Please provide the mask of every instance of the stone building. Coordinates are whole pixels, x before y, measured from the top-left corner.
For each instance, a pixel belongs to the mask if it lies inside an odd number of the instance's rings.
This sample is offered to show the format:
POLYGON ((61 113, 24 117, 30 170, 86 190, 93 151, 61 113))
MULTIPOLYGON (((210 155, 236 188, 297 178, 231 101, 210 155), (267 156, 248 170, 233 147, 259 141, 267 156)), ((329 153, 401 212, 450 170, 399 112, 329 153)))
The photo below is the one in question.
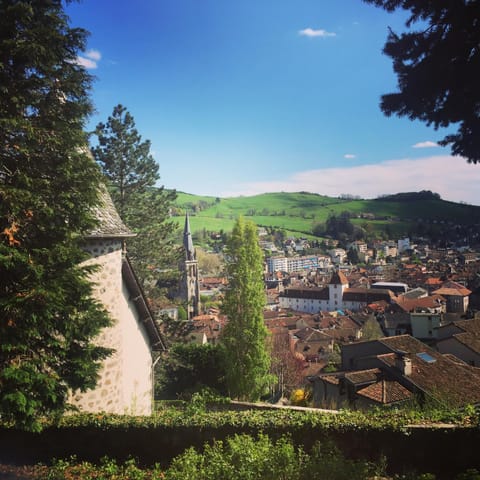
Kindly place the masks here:
POLYGON ((99 221, 97 228, 85 237, 85 250, 91 254, 91 258, 85 263, 97 265, 98 269, 92 276, 95 297, 105 307, 112 319, 112 326, 104 329, 96 340, 99 345, 114 349, 114 353, 105 360, 99 374, 99 380, 95 389, 84 392, 72 392, 70 402, 82 411, 94 412, 103 411, 108 413, 145 415, 151 413, 153 409, 153 351, 165 349, 164 343, 131 265, 125 253, 124 246, 125 240, 134 236, 122 222, 108 193, 104 190, 101 194, 101 202, 95 212, 99 221))

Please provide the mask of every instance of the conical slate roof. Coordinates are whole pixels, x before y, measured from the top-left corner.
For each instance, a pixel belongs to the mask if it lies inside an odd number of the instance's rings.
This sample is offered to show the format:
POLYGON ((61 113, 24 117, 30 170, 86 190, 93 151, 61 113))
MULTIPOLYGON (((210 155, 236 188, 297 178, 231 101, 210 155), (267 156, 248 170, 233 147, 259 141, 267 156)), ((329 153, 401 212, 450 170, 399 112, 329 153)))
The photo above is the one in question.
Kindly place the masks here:
POLYGON ((107 190, 105 186, 101 186, 98 205, 93 210, 98 222, 96 227, 86 235, 86 238, 126 238, 136 236, 126 226, 121 219, 107 190))

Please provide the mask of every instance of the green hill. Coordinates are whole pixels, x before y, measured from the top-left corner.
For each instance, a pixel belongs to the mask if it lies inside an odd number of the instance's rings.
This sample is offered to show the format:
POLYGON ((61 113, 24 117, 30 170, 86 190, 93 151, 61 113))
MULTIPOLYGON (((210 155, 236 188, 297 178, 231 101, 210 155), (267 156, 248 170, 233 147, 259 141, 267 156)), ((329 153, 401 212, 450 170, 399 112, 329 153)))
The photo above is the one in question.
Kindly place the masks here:
POLYGON ((444 201, 436 194, 427 191, 398 194, 371 200, 336 198, 306 192, 290 193, 267 193, 253 196, 226 198, 200 196, 179 192, 174 213, 182 224, 185 209, 189 211, 192 231, 230 231, 236 218, 241 214, 261 226, 281 228, 294 235, 311 236, 313 225, 325 222, 329 216, 349 212, 352 223, 363 226, 367 224, 375 231, 387 231, 394 236, 406 235, 413 225, 423 224, 428 225, 450 224, 469 225, 480 223, 480 207, 444 201))

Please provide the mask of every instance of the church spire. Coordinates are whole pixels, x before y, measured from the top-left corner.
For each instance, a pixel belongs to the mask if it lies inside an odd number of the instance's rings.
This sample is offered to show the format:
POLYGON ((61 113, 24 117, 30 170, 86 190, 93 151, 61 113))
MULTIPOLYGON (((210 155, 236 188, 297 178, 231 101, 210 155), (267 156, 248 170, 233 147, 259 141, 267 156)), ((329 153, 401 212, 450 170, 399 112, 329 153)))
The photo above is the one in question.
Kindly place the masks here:
POLYGON ((188 212, 186 212, 185 219, 185 223, 183 235, 183 245, 185 252, 185 256, 181 266, 182 272, 183 272, 180 289, 180 296, 185 302, 187 309, 187 318, 190 320, 199 314, 200 304, 200 299, 198 263, 196 257, 190 227, 188 212))
POLYGON ((191 234, 189 221, 188 210, 185 217, 185 223, 183 235, 183 244, 186 256, 186 260, 191 260, 189 261, 195 260, 195 253, 193 245, 192 235, 191 234))

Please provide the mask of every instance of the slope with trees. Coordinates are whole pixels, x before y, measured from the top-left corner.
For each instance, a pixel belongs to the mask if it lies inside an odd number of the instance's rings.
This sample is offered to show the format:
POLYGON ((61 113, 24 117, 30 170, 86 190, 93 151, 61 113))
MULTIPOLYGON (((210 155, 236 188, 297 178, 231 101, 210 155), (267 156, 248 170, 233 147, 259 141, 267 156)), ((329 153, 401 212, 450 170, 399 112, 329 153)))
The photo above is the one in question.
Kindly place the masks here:
MULTIPOLYGON (((285 236, 305 237, 315 241, 314 236, 325 236, 328 218, 340 218, 348 213, 356 238, 363 231, 368 238, 385 238, 391 235, 397 238, 415 233, 418 225, 444 224, 446 230, 452 231, 452 225, 459 225, 464 230, 478 231, 480 222, 480 206, 471 205, 443 200, 437 193, 424 191, 389 195, 370 200, 349 200, 342 198, 331 198, 305 192, 289 193, 262 194, 249 197, 223 198, 205 210, 199 210, 189 218, 193 234, 196 238, 196 244, 208 244, 209 248, 216 249, 215 241, 211 240, 217 233, 228 234, 232 230, 235 218, 239 215, 244 215, 258 225, 266 228, 270 235, 280 231, 285 236), (415 202, 415 208, 411 209, 411 202, 415 202), (268 211, 268 215, 259 213, 268 211)), ((182 209, 187 203, 191 205, 196 203, 197 199, 207 202, 209 197, 200 197, 180 193, 176 202, 176 209, 182 209)))
POLYGON ((128 242, 128 253, 144 287, 151 295, 159 277, 175 263, 179 251, 175 246, 177 224, 169 219, 172 205, 176 197, 176 191, 167 191, 163 187, 155 188, 155 184, 160 178, 158 165, 150 153, 150 140, 143 140, 136 128, 134 118, 123 105, 116 105, 106 123, 99 123, 95 131, 99 143, 92 150, 95 159, 100 165, 109 185, 112 197, 122 219, 137 236, 128 242))
POLYGON ((263 310, 265 303, 265 296, 263 280, 263 255, 258 243, 257 229, 255 224, 240 217, 236 222, 227 246, 226 258, 227 264, 228 287, 226 291, 222 309, 229 319, 221 337, 221 341, 225 351, 225 359, 226 381, 229 393, 232 397, 244 400, 257 400, 265 393, 270 379, 269 374, 270 356, 267 350, 267 330, 264 323, 263 310))
POLYGON ((92 108, 88 96, 92 80, 84 68, 76 63, 77 54, 85 48, 86 34, 84 30, 71 28, 60 1, 38 2, 7 0, 0 2, 0 345, 0 418, 24 428, 39 429, 41 416, 62 413, 67 407, 68 390, 94 387, 99 364, 110 352, 93 344, 92 340, 109 322, 107 315, 93 299, 88 274, 90 270, 80 265, 86 256, 81 247, 82 235, 94 227, 93 207, 96 203, 100 174, 84 147, 87 141, 83 128, 92 108))
POLYGON ((452 154, 462 156, 470 162, 476 163, 480 161, 480 69, 480 6, 478 1, 458 0, 363 0, 391 12, 400 8, 410 12, 406 25, 410 30, 399 35, 391 30, 384 48, 384 53, 392 58, 394 70, 398 79, 398 92, 382 95, 381 108, 386 115, 395 114, 422 121, 436 129, 451 126, 457 128, 456 132, 445 136, 438 144, 451 146, 452 154))

